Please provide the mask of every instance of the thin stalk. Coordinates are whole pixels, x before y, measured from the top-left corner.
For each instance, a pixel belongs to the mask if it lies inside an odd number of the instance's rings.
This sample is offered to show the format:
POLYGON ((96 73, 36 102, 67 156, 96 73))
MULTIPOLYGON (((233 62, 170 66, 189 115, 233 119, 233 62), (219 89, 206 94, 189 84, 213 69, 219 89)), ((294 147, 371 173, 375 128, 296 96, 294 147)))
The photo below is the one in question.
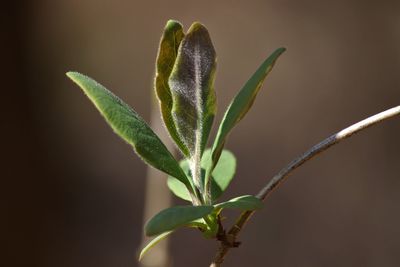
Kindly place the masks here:
POLYGON ((212 163, 210 167, 206 170, 205 175, 205 202, 210 205, 211 203, 212 205, 212 201, 211 184, 211 176, 214 169, 217 163, 212 161, 212 163))
MULTIPOLYGON (((277 173, 260 191, 256 196, 262 200, 265 200, 268 195, 279 185, 296 169, 308 161, 334 145, 371 126, 388 119, 400 114, 400 106, 395 107, 372 116, 348 127, 332 135, 309 149, 291 162, 277 173)), ((237 236, 243 228, 246 223, 251 217, 255 211, 244 211, 239 217, 234 225, 230 229, 226 235, 228 240, 232 242, 221 242, 214 259, 210 266, 215 267, 221 266, 224 260, 226 255, 232 247, 235 247, 237 236)))

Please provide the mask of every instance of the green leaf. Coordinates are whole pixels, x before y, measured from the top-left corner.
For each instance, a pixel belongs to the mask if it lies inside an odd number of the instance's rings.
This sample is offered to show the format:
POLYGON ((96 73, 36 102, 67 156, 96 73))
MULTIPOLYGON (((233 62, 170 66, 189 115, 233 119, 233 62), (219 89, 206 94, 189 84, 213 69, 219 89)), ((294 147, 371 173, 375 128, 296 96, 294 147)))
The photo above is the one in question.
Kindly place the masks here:
POLYGON ((215 208, 220 211, 221 210, 225 208, 239 209, 242 210, 254 210, 262 208, 263 204, 263 202, 258 198, 254 196, 250 195, 244 195, 232 199, 228 201, 224 202, 214 205, 215 208))
POLYGON ((161 114, 165 125, 171 137, 175 142, 178 147, 185 156, 189 155, 188 150, 181 139, 178 134, 171 114, 173 102, 170 88, 168 84, 168 80, 175 62, 177 55, 179 46, 184 36, 182 25, 178 21, 169 20, 166 25, 160 42, 156 64, 155 91, 160 103, 161 114))
POLYGON ((173 231, 169 231, 164 233, 163 233, 157 236, 150 241, 141 251, 139 257, 139 262, 147 252, 161 241, 169 236, 173 231))
MULTIPOLYGON (((184 200, 186 200, 190 202, 192 200, 189 192, 185 186, 184 184, 174 177, 170 176, 168 176, 167 183, 168 188, 178 197, 184 200)), ((185 159, 180 162, 181 167, 188 177, 190 177, 189 165, 188 160, 185 159)))
MULTIPOLYGON (((223 150, 223 151, 217 165, 214 169, 212 174, 211 187, 211 192, 213 201, 219 198, 227 188, 234 176, 236 169, 236 160, 235 156, 231 152, 227 150, 223 150)), ((184 185, 178 180, 170 176, 167 181, 167 184, 170 190, 178 197, 187 201, 191 201, 190 195, 188 191, 184 185)), ((204 152, 201 163, 202 171, 202 177, 204 181, 205 171, 211 164, 211 151, 212 150, 208 149, 204 152)), ((189 178, 191 175, 188 160, 183 160, 179 163, 181 167, 189 178)))
MULTIPOLYGON (((212 200, 214 201, 219 198, 228 187, 234 176, 236 171, 236 159, 233 153, 227 150, 223 150, 219 160, 212 172, 211 181, 211 188, 212 200)), ((204 154, 202 160, 202 167, 204 170, 204 175, 206 170, 210 169, 212 163, 211 154, 211 149, 207 149, 204 154)))
MULTIPOLYGON (((174 232, 175 231, 169 231, 161 234, 152 239, 141 251, 140 253, 139 260, 140 261, 143 257, 150 249, 174 232)), ((184 225, 185 226, 187 227, 199 229, 205 233, 207 232, 208 228, 207 224, 205 223, 204 219, 200 218, 195 220, 194 220, 184 225)))
POLYGON ((145 234, 148 236, 152 236, 160 234, 165 232, 170 231, 182 226, 189 225, 195 220, 203 217, 209 214, 213 211, 214 207, 212 206, 174 206, 176 207, 169 208, 162 211, 157 214, 151 219, 147 223, 145 227, 145 234))
POLYGON ((141 117, 125 103, 111 92, 101 85, 92 79, 77 72, 68 72, 67 76, 79 86, 93 103, 114 131, 123 139, 132 146, 141 159, 150 165, 170 175, 175 177, 189 188, 191 188, 191 183, 182 170, 177 162, 162 142, 141 117))
POLYGON ((266 77, 273 67, 277 59, 286 49, 284 48, 279 48, 262 63, 257 70, 234 98, 225 113, 217 133, 216 139, 212 148, 212 158, 214 166, 217 163, 225 143, 228 135, 234 126, 244 117, 251 107, 266 77))
POLYGON ((216 103, 214 87, 214 83, 216 64, 216 54, 214 49, 207 29, 199 23, 193 23, 180 45, 175 63, 169 79, 169 85, 171 90, 173 102, 172 115, 174 121, 179 135, 188 149, 191 157, 195 155, 200 159, 208 138, 216 111, 216 103))

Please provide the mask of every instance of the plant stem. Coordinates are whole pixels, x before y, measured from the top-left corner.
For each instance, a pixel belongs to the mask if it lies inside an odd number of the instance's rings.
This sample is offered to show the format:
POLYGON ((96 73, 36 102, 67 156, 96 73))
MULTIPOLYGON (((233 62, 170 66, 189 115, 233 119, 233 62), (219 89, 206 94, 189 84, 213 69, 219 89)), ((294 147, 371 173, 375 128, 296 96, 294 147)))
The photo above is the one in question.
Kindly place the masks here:
POLYGON ((216 164, 216 163, 212 161, 212 165, 207 168, 205 174, 205 181, 204 179, 205 187, 205 196, 206 204, 210 205, 211 203, 212 205, 212 201, 211 184, 211 176, 216 164))
MULTIPOLYGON (((400 106, 395 107, 372 116, 348 127, 332 135, 309 149, 291 162, 277 173, 260 191, 256 196, 262 200, 263 200, 286 178, 296 169, 317 155, 343 140, 371 126, 400 114, 400 106)), ((235 247, 237 236, 244 226, 254 213, 254 211, 244 211, 239 217, 236 222, 228 232, 226 235, 232 243, 221 242, 216 255, 211 265, 213 267, 221 266, 224 260, 226 255, 232 247, 235 247)))

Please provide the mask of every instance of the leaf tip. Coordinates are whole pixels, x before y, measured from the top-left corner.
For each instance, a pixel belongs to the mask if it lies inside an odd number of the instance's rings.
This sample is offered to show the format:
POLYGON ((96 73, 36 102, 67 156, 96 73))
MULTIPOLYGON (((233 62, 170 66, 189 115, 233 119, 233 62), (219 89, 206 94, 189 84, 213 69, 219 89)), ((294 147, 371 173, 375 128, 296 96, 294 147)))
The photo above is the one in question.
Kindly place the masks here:
POLYGON ((84 77, 84 75, 78 72, 74 71, 68 71, 66 74, 66 76, 72 80, 73 82, 78 83, 78 81, 80 77, 84 77))
POLYGON ((285 47, 281 47, 277 49, 281 51, 284 52, 288 49, 285 47))
POLYGON ((139 254, 138 261, 141 261, 146 254, 161 241, 168 237, 173 231, 169 231, 161 234, 154 238, 148 243, 143 247, 139 254))
POLYGON ((277 49, 276 49, 275 53, 279 55, 283 54, 287 49, 285 48, 287 47, 281 47, 277 49))
POLYGON ((207 34, 208 35, 209 35, 208 31, 204 24, 201 23, 196 21, 197 22, 192 23, 192 24, 188 30, 188 35, 190 35, 190 33, 202 32, 207 34))
POLYGON ((142 250, 139 254, 138 259, 139 263, 141 261, 144 255, 143 251, 142 250))
POLYGON ((164 31, 166 33, 177 32, 175 31, 183 30, 183 26, 182 25, 179 21, 171 19, 169 20, 168 20, 165 26, 164 31))
POLYGON ((67 73, 66 71, 66 76, 71 79, 73 79, 73 77, 74 77, 76 72, 72 71, 68 71, 67 73))

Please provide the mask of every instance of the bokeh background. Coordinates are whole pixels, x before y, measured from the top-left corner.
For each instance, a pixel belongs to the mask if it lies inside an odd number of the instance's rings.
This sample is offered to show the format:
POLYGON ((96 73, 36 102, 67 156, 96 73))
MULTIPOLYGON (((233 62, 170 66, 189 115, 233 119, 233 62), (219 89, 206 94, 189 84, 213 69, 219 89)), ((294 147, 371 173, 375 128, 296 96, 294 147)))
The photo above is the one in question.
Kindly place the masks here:
MULTIPOLYGON (((2 159, 3 234, 4 255, 0 260, 3 266, 62 267, 112 267, 138 266, 136 254, 141 242, 145 196, 146 167, 125 143, 114 134, 77 87, 64 76, 66 71, 77 70, 98 80, 135 108, 146 120, 150 120, 154 66, 158 43, 165 22, 171 18, 179 20, 188 28, 193 21, 201 21, 209 28, 218 56, 218 70, 216 84, 219 109, 218 122, 230 100, 262 61, 277 47, 285 46, 288 50, 280 59, 259 95, 252 110, 231 135, 227 147, 238 156, 238 173, 227 193, 226 198, 240 194, 254 194, 282 167, 294 157, 332 133, 368 116, 400 103, 400 2, 395 0, 369 1, 313 1, 264 0, 254 1, 220 1, 36 0, 32 1, 6 1, 1 8, 2 79, 1 83, 2 159)), ((400 266, 400 118, 396 118, 368 130, 332 149, 300 169, 270 196, 264 209, 256 214, 239 237, 244 244, 227 256, 226 266, 400 266)), ((201 239, 196 231, 182 230, 172 236, 170 250, 172 266, 208 266, 216 247, 215 242, 201 239)))

